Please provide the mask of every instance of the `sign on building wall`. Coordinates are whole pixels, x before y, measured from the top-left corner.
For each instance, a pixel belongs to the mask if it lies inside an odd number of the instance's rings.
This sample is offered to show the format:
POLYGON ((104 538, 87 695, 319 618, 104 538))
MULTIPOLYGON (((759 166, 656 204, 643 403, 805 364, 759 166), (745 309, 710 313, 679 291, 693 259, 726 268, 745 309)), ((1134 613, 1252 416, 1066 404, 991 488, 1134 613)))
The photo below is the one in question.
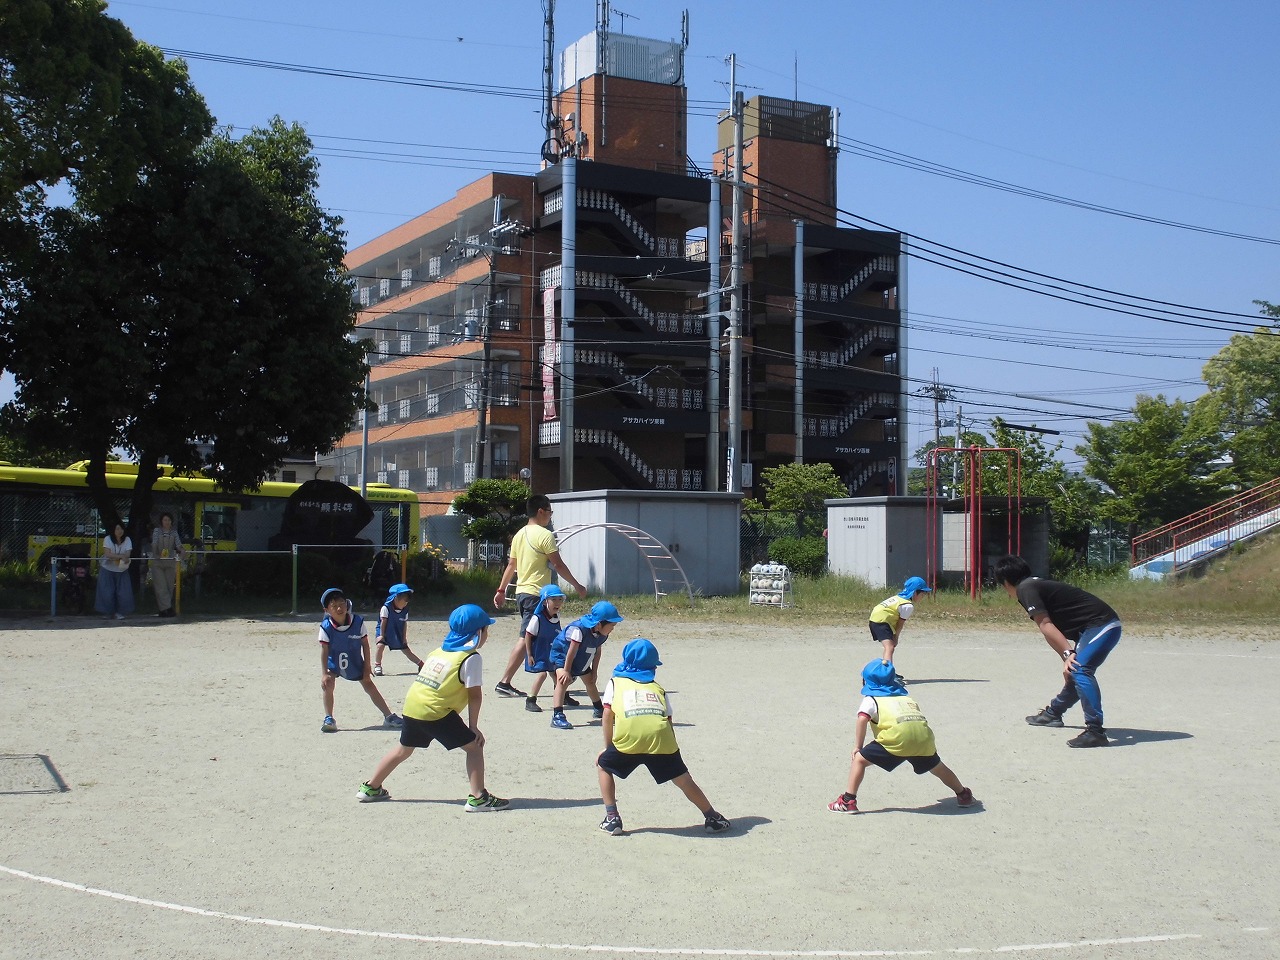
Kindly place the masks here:
POLYGON ((559 419, 555 397, 555 368, 558 361, 558 346, 555 310, 557 287, 552 287, 543 291, 544 333, 544 341, 541 354, 541 363, 543 402, 543 421, 551 421, 559 419))

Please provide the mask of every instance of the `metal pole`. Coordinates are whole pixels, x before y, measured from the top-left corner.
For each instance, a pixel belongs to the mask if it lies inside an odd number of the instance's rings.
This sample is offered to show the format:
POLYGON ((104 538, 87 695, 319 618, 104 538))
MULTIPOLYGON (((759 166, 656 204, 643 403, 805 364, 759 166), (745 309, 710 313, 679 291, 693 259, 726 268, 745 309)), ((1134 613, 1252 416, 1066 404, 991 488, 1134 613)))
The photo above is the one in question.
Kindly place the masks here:
MULTIPOLYGON (((728 476, 726 486, 728 492, 737 493, 742 491, 741 449, 742 437, 741 359, 742 294, 741 286, 742 234, 742 202, 743 98, 741 92, 735 91, 733 96, 734 138, 734 163, 732 217, 732 241, 730 275, 730 329, 728 445, 728 476)), ((736 58, 731 56, 731 84, 736 83, 736 58)))
POLYGON ((800 464, 804 463, 804 414, 803 401, 805 368, 803 327, 804 323, 804 272, 803 268, 804 246, 804 222, 796 219, 796 242, 794 262, 795 310, 794 343, 795 365, 794 403, 794 428, 796 437, 795 454, 795 463, 800 464))
POLYGON ((561 281, 561 305, 562 323, 561 346, 561 426, 560 449, 560 487, 565 493, 574 489, 574 405, 575 401, 574 378, 574 328, 576 303, 576 158, 570 157, 563 161, 562 195, 563 199, 561 241, 562 276, 561 281))
MULTIPOLYGON (((494 253, 486 254, 490 265, 481 329, 482 345, 482 363, 478 402, 478 414, 477 435, 474 473, 477 480, 486 476, 487 449, 488 403, 491 374, 491 312, 494 296, 495 278, 494 253)), ((495 208, 495 219, 498 214, 495 208)))
POLYGON ((709 344, 707 401, 709 414, 709 430, 707 446, 707 490, 721 489, 717 479, 719 475, 721 450, 720 400, 721 358, 720 332, 721 328, 720 260, 722 228, 721 221, 721 178, 712 176, 709 210, 707 253, 709 270, 708 315, 709 344))

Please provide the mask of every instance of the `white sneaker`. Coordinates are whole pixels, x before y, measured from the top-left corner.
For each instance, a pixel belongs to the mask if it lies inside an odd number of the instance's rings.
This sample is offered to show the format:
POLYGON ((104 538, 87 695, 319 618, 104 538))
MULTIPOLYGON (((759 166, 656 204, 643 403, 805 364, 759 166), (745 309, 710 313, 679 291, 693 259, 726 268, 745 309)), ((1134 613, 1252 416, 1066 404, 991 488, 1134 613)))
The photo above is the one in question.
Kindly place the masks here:
POLYGON ((118 620, 124 620, 125 616, 121 613, 115 613, 113 619, 118 620))

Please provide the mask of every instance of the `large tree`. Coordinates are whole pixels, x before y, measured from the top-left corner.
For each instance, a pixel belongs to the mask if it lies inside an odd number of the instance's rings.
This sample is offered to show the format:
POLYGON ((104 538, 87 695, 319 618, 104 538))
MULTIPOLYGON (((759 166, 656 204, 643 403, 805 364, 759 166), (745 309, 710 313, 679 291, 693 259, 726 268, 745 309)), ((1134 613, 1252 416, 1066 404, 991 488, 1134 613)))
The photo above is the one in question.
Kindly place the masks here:
POLYGON ((1236 474, 1244 485, 1252 485, 1280 477, 1280 308, 1264 301, 1256 301, 1264 314, 1277 319, 1271 327, 1259 327, 1249 334, 1237 334, 1207 362, 1202 373, 1209 391, 1197 401, 1195 419, 1205 428, 1221 431, 1236 474))
POLYGON ((1192 406, 1180 400, 1168 401, 1162 396, 1138 396, 1131 419, 1110 424, 1088 423, 1088 440, 1074 449, 1084 458, 1086 474, 1106 486, 1112 494, 1100 503, 1100 515, 1143 530, 1183 517, 1224 497, 1232 480, 1232 472, 1221 465, 1222 439, 1216 431, 1192 420, 1192 406))
POLYGON ((30 448, 54 438, 59 446, 81 450, 91 465, 89 479, 105 523, 116 519, 105 481, 105 459, 118 447, 138 460, 139 472, 130 519, 135 532, 149 519, 151 488, 164 458, 181 471, 203 470, 232 490, 257 486, 289 451, 325 449, 343 434, 365 398, 363 348, 347 339, 355 318, 343 266, 341 221, 326 214, 315 199, 318 166, 303 130, 277 120, 236 140, 228 133, 205 137, 210 119, 181 66, 136 43, 91 0, 37 0, 24 4, 0 3, 0 83, 4 83, 0 131, 18 147, 3 152, 6 222, 20 224, 20 240, 0 249, 0 358, 16 379, 16 397, 4 410, 7 428, 30 448), (72 204, 47 205, 44 191, 65 177, 72 204), (40 64, 63 62, 76 83, 62 84, 40 64))

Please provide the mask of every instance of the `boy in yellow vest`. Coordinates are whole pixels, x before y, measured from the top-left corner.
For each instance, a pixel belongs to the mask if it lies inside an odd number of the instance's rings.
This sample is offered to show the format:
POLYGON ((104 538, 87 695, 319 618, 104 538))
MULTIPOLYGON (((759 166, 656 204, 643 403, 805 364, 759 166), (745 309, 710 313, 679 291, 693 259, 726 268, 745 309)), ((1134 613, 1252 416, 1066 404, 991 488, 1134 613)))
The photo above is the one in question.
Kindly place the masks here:
POLYGON ((691 777, 681 757, 672 725, 672 712, 665 690, 655 682, 655 670, 661 663, 655 646, 648 639, 636 638, 624 646, 622 661, 615 669, 602 694, 603 711, 602 726, 606 748, 597 758, 597 772, 606 815, 599 828, 612 836, 623 835, 624 827, 617 808, 614 776, 625 778, 639 766, 646 766, 656 783, 673 782, 704 815, 706 831, 715 833, 728 830, 732 824, 714 809, 705 795, 691 777))
POLYGON ((897 679, 892 664, 876 659, 863 668, 863 697, 855 727, 856 748, 852 760, 846 792, 828 805, 829 811, 841 813, 858 813, 856 794, 868 767, 873 764, 890 772, 904 762, 911 764, 916 774, 931 772, 955 792, 959 806, 968 807, 977 802, 972 793, 940 759, 936 751, 934 736, 919 706, 897 679), (863 746, 868 726, 872 729, 874 738, 870 744, 863 746))
POLYGON ((371 778, 360 786, 357 797, 360 802, 390 800, 390 793, 382 786, 386 778, 419 747, 428 747, 434 739, 448 751, 460 746, 466 753, 466 768, 471 791, 464 808, 466 813, 502 810, 509 806, 509 800, 497 797, 487 791, 484 781, 484 737, 477 725, 483 695, 480 650, 488 638, 488 629, 495 621, 478 605, 466 604, 455 609, 449 617, 450 631, 441 646, 428 655, 405 698, 400 745, 383 756, 371 778), (463 721, 460 714, 465 706, 468 714, 467 722, 463 721))
POLYGON ((874 607, 869 616, 869 626, 872 639, 883 644, 883 663, 892 664, 895 650, 907 620, 915 613, 913 599, 918 592, 933 592, 922 577, 914 576, 905 581, 903 589, 898 593, 882 601, 874 607))

